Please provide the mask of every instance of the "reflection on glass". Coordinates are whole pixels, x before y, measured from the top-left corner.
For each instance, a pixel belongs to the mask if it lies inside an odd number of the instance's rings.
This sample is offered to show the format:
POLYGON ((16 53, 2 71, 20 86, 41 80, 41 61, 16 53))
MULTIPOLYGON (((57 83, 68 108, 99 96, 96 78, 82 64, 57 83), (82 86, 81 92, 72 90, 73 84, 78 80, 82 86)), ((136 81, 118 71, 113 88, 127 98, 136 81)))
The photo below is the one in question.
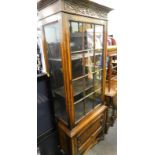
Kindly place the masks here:
POLYGON ((55 112, 56 116, 57 116, 63 120, 67 123, 67 119, 66 108, 65 99, 64 86, 62 68, 61 58, 60 43, 60 34, 59 29, 60 31, 59 23, 57 22, 55 22, 44 26, 45 37, 47 46, 48 54, 49 65, 50 71, 50 75, 52 91, 54 99, 55 108, 55 112))
POLYGON ((88 96, 85 100, 85 109, 86 113, 87 113, 93 109, 94 99, 94 95, 92 95, 88 96))
POLYGON ((53 22, 55 23, 49 24, 44 26, 45 37, 47 45, 48 55, 48 57, 52 59, 54 58, 58 58, 62 57, 60 55, 60 31, 59 33, 60 28, 58 22, 53 22))
MULTIPOLYGON (((91 94, 94 90, 93 87, 92 87, 91 87, 84 92, 86 92, 86 96, 87 95, 91 94)), ((91 85, 93 86, 93 84, 91 85)))
POLYGON ((75 121, 77 121, 83 117, 84 115, 84 108, 85 110, 84 104, 84 100, 80 102, 75 105, 75 121))
POLYGON ((89 89, 89 91, 91 90, 90 94, 91 92, 92 94, 93 88, 92 90, 93 86, 93 79, 90 79, 89 77, 86 77, 82 78, 78 80, 73 81, 72 84, 73 88, 74 102, 76 102, 80 100, 85 97, 85 96, 88 92, 89 89))
POLYGON ((72 79, 76 79, 75 78, 85 75, 83 73, 83 63, 82 56, 79 54, 75 55, 72 57, 72 79))
POLYGON ((76 96, 76 100, 80 100, 78 99, 83 98, 83 91, 84 93, 83 85, 84 81, 83 80, 85 79, 80 79, 72 82, 73 90, 73 94, 75 98, 76 96))
POLYGON ((94 25, 90 24, 83 24, 84 38, 84 49, 93 49, 94 47, 94 25))
POLYGON ((92 78, 92 72, 94 72, 94 51, 92 50, 87 50, 89 51, 85 52, 85 73, 88 74, 89 77, 92 78))
MULTIPOLYGON (((52 86, 53 90, 57 89, 63 86, 64 85, 63 80, 62 66, 61 62, 57 61, 49 60, 49 65, 51 77, 51 79, 53 82, 52 81, 52 86)), ((64 91, 62 88, 61 93, 64 93, 64 91)))
MULTIPOLYGON (((80 92, 76 95, 74 95, 74 103, 78 102, 80 100, 84 97, 84 92, 82 91, 78 91, 80 92)), ((75 93, 75 92, 74 91, 74 93, 75 93)))
POLYGON ((73 54, 71 58, 72 58, 72 79, 79 78, 77 77, 83 76, 88 74, 88 76, 91 80, 93 78, 92 73, 92 72, 96 71, 94 69, 94 58, 93 51, 87 50, 89 51, 81 53, 75 54, 73 54))
POLYGON ((100 90, 96 92, 95 91, 94 98, 94 106, 96 106, 102 103, 101 96, 101 90, 100 90))
POLYGON ((103 59, 102 54, 103 52, 100 50, 96 50, 95 53, 95 71, 97 71, 103 68, 103 64, 102 66, 103 63, 103 59))
POLYGON ((85 89, 87 90, 93 87, 93 76, 91 74, 90 78, 88 75, 85 79, 85 89))
POLYGON ((103 71, 99 71, 95 73, 94 76, 94 90, 96 90, 100 88, 101 88, 102 72, 103 71))
POLYGON ((70 43, 71 51, 75 51, 82 50, 82 23, 76 22, 70 22, 70 30, 71 34, 70 43))
POLYGON ((103 26, 99 25, 95 25, 95 49, 103 49, 103 26))

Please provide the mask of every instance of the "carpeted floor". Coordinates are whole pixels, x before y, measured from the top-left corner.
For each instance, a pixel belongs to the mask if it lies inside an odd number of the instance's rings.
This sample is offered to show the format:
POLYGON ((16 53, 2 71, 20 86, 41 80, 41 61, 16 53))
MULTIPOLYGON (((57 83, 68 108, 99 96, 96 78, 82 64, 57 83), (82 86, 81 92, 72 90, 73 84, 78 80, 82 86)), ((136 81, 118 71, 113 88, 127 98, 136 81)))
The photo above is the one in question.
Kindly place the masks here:
POLYGON ((87 155, 117 155, 117 119, 114 124, 114 126, 109 128, 108 134, 105 135, 105 137, 104 141, 101 141, 97 144, 89 151, 87 155))

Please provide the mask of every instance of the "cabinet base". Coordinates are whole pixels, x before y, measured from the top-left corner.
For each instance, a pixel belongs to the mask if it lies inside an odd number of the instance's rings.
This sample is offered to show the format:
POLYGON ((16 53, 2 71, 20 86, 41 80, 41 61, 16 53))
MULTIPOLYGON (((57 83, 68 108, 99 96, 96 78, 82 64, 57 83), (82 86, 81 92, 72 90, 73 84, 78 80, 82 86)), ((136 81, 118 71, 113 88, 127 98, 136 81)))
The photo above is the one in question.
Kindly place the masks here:
POLYGON ((65 154, 70 155, 79 155, 84 154, 93 146, 100 141, 102 136, 103 136, 106 131, 107 127, 107 118, 108 110, 106 106, 105 105, 101 105, 101 106, 94 110, 94 112, 86 118, 85 118, 74 127, 73 129, 69 130, 62 122, 58 122, 58 127, 59 139, 61 148, 65 154))

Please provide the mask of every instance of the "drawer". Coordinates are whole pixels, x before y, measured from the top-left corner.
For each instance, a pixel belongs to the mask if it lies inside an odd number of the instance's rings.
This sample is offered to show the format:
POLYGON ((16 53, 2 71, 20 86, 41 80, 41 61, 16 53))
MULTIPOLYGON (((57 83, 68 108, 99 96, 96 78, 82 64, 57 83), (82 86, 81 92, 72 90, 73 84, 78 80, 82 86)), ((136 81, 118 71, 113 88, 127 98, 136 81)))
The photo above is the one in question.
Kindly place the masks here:
POLYGON ((87 152, 87 150, 88 150, 95 144, 96 144, 99 138, 100 134, 103 130, 103 128, 101 127, 97 129, 85 142, 84 144, 83 142, 83 146, 82 144, 78 149, 80 155, 85 154, 83 153, 87 152))
POLYGON ((102 114, 99 116, 94 120, 89 124, 91 125, 89 125, 77 135, 77 140, 78 148, 80 148, 93 134, 97 131, 103 129, 104 125, 104 115, 102 114))

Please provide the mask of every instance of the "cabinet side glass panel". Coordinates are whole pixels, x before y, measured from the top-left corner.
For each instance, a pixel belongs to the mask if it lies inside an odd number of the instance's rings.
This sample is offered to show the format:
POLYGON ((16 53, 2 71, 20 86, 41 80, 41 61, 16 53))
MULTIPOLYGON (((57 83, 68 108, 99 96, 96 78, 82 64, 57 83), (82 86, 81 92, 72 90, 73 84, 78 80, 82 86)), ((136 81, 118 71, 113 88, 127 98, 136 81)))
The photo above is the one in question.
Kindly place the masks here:
POLYGON ((62 68, 61 50, 60 45, 60 25, 58 21, 45 25, 44 26, 44 30, 46 42, 47 51, 48 55, 48 60, 49 64, 50 74, 51 83, 53 99, 55 111, 55 115, 67 123, 67 119, 66 106, 65 99, 64 84, 62 68))

